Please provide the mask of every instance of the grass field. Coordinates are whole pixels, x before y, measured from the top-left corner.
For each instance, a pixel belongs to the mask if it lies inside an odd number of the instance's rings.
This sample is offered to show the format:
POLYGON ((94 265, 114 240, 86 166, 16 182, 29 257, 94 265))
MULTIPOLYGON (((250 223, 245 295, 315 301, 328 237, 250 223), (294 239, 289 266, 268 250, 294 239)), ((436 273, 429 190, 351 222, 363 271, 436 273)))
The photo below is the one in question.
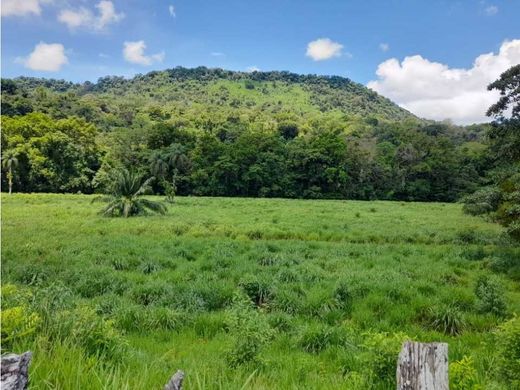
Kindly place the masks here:
POLYGON ((500 342, 499 326, 520 311, 520 269, 501 266, 517 261, 520 251, 506 241, 498 225, 462 213, 460 204, 217 198, 178 198, 165 217, 106 218, 96 214, 102 206, 84 195, 3 195, 2 220, 3 347, 18 352, 29 349, 35 352, 31 373, 33 389, 161 389, 177 368, 186 371, 186 388, 325 389, 393 389, 397 354, 404 339, 449 342, 452 382, 480 386, 459 388, 509 388, 496 369, 500 342))

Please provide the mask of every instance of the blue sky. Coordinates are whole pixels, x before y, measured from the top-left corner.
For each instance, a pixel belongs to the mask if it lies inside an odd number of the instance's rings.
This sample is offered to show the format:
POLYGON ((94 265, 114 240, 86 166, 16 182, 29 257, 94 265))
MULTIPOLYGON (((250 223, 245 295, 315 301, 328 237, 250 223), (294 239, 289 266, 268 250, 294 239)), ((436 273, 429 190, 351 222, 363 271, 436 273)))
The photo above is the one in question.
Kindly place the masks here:
MULTIPOLYGON (((306 0, 302 1, 274 0, 255 1, 235 0, 206 1, 196 0, 103 0, 104 12, 98 0, 2 0, 2 77, 13 77, 21 75, 61 78, 74 81, 95 80, 101 76, 112 74, 125 76, 178 66, 194 67, 201 65, 237 70, 256 68, 263 70, 286 70, 299 73, 334 74, 344 76, 365 84, 375 80, 380 82, 370 84, 373 88, 406 106, 406 99, 399 102, 398 93, 389 90, 397 75, 377 76, 376 71, 387 61, 393 58, 401 64, 407 58, 417 55, 431 63, 437 63, 452 69, 471 70, 477 57, 487 52, 498 56, 504 42, 516 42, 520 37, 520 0, 489 1, 466 1, 370 0, 360 1, 306 0), (39 43, 58 46, 41 46, 38 55, 31 57, 39 43), (309 52, 309 45, 313 41, 314 49, 309 52), (122 52, 127 42, 127 54, 122 52)), ((513 62, 518 59, 515 54, 506 61, 513 62)))

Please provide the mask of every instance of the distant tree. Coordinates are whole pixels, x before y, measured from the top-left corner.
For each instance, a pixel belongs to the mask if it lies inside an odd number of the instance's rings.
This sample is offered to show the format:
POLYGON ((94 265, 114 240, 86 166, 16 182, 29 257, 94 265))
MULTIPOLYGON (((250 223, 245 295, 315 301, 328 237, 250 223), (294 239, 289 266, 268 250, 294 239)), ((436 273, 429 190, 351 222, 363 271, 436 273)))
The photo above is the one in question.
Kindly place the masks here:
POLYGON ((138 215, 146 215, 150 211, 161 214, 165 214, 167 209, 165 205, 159 202, 153 201, 142 197, 150 189, 150 185, 154 178, 152 177, 144 180, 141 174, 124 169, 113 172, 113 178, 111 187, 106 197, 96 198, 99 200, 104 200, 108 202, 107 206, 102 210, 102 214, 108 216, 115 216, 128 217, 138 215))
POLYGON ((7 171, 7 175, 9 190, 9 194, 13 193, 12 192, 14 173, 13 175, 13 170, 18 164, 17 153, 13 150, 5 150, 2 156, 2 167, 7 171))

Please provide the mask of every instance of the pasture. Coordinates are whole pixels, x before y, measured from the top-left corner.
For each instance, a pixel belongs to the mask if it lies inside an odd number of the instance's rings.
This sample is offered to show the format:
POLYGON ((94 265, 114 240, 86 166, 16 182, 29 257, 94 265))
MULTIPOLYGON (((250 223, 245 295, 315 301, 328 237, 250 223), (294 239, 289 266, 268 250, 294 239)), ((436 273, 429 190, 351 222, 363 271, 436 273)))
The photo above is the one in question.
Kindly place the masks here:
POLYGON ((403 339, 449 342, 451 384, 466 383, 483 388, 509 388, 504 375, 499 370, 502 325, 520 310, 520 287, 519 248, 508 241, 499 225, 462 213, 461 204, 370 201, 310 200, 178 197, 165 216, 108 218, 98 215, 101 205, 85 195, 18 194, 2 197, 2 296, 4 348, 17 352, 34 350, 31 378, 33 389, 160 389, 177 369, 185 370, 187 389, 299 389, 381 389, 394 388, 396 357, 403 339))

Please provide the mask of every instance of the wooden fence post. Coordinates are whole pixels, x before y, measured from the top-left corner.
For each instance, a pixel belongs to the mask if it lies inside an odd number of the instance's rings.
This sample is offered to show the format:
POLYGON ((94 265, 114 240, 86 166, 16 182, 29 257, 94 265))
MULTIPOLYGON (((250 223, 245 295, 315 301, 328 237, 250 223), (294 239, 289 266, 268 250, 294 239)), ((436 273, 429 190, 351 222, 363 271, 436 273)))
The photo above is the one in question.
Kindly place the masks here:
POLYGON ((165 385, 164 390, 182 390, 182 385, 184 378, 185 375, 183 371, 179 370, 172 376, 172 377, 169 382, 165 385))
POLYGON ((405 342, 402 347, 398 360, 397 373, 397 390, 449 390, 448 369, 448 343, 429 343, 405 342))
POLYGON ((26 352, 20 355, 14 354, 8 354, 1 357, 1 375, 0 386, 2 390, 24 390, 28 388, 28 382, 29 378, 28 369, 32 356, 32 352, 26 352))

